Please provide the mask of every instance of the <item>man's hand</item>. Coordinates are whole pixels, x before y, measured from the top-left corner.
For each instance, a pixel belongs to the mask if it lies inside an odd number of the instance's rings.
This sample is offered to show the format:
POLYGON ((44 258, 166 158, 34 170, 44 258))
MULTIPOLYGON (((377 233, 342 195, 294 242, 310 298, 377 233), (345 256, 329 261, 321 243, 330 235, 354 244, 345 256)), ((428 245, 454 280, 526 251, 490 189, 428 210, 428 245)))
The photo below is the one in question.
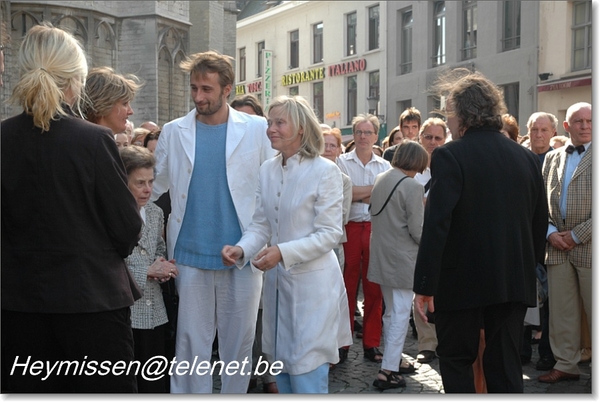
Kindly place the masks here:
POLYGON ((562 251, 569 251, 573 249, 577 245, 572 238, 571 231, 564 231, 562 232, 554 232, 548 237, 548 241, 552 247, 562 251))
POLYGON ((235 264, 237 260, 243 257, 243 249, 238 246, 233 246, 227 245, 223 247, 221 253, 222 257, 222 261, 225 266, 231 266, 235 264))
POLYGON ((427 302, 428 306, 428 310, 433 313, 435 311, 434 304, 434 296, 429 296, 416 294, 414 299, 414 303, 415 309, 421 318, 424 322, 428 322, 427 315, 426 317, 425 307, 424 307, 427 302))

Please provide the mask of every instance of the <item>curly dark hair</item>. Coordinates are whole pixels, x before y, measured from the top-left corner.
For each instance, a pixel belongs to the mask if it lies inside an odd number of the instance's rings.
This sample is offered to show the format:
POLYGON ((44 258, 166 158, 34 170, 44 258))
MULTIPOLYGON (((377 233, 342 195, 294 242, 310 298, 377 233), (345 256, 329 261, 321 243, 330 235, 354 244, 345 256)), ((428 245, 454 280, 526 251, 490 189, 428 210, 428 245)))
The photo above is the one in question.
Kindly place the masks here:
POLYGON ((489 127, 501 130, 503 126, 502 115, 507 112, 503 94, 500 88, 479 72, 463 68, 456 68, 440 75, 434 86, 435 95, 446 97, 446 102, 451 106, 451 110, 437 111, 446 116, 454 116, 458 118, 460 130, 465 130, 469 128, 489 127))

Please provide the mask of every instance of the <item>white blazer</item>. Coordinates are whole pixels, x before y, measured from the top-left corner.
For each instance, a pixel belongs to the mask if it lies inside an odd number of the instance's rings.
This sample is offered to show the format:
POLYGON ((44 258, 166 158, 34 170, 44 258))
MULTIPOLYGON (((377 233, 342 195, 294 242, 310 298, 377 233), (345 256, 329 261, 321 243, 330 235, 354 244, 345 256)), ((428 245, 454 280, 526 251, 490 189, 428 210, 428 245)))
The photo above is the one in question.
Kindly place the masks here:
MULTIPOLYGON (((266 135, 267 123, 264 117, 251 115, 237 111, 228 105, 229 115, 227 123, 226 157, 227 180, 242 232, 250 223, 254 211, 260 165, 275 154, 266 135)), ((193 170, 196 144, 196 108, 184 116, 164 125, 155 151, 156 163, 156 173, 151 200, 155 201, 162 194, 170 190, 171 212, 167 226, 167 247, 169 256, 174 255, 174 249, 182 224, 187 202, 187 194, 193 170)))
POLYGON ((334 250, 342 234, 342 211, 343 187, 340 169, 332 162, 322 157, 299 159, 298 154, 288 159, 286 168, 282 166, 282 157, 278 156, 266 162, 260 169, 260 198, 251 224, 238 243, 244 251, 244 258, 237 266, 242 266, 258 252, 266 242, 279 247, 283 261, 274 268, 266 272, 263 301, 263 350, 270 360, 283 362, 283 372, 295 375, 307 373, 326 363, 337 363, 339 359, 338 348, 352 344, 347 297, 344 282, 334 250))

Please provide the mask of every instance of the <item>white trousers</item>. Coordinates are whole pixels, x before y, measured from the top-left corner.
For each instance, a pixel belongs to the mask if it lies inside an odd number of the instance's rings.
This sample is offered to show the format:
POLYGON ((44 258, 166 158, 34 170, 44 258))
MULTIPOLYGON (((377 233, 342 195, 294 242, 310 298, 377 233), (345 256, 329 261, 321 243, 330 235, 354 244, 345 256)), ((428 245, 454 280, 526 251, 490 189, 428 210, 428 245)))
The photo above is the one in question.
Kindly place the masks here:
MULTIPOLYGON (((250 378, 252 363, 252 349, 262 284, 262 273, 252 271, 249 265, 240 270, 236 267, 225 270, 205 270, 178 264, 179 274, 175 282, 180 297, 179 305, 175 355, 178 363, 188 362, 191 368, 194 362, 210 362, 215 332, 218 332, 219 357, 226 367, 231 362, 239 362, 240 369, 228 375, 223 369, 221 393, 246 393, 250 378), (245 359, 248 363, 242 366, 245 359)), ((186 373, 178 376, 175 370, 171 378, 171 393, 212 393, 213 381, 210 373, 199 375, 186 373)))
POLYGON ((394 371, 398 371, 406 337, 408 331, 411 307, 414 293, 411 289, 400 289, 384 285, 380 285, 385 305, 385 311, 383 318, 384 346, 385 345, 381 368, 387 370, 394 371))

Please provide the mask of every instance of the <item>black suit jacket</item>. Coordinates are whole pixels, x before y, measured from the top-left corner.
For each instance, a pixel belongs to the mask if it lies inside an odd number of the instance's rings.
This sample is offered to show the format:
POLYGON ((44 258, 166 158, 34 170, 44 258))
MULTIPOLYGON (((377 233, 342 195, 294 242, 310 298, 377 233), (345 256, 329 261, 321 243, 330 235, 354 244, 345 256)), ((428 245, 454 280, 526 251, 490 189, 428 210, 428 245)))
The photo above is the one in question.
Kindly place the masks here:
POLYGON ((529 306, 536 306, 536 263, 543 261, 548 212, 543 180, 536 155, 492 128, 468 129, 463 137, 438 148, 432 153, 431 164, 432 182, 426 205, 422 238, 417 258, 413 289, 416 294, 433 295, 436 310, 459 310, 507 302, 522 302, 529 306))
POLYGON ((2 308, 15 311, 45 313, 79 313, 107 311, 130 306, 141 294, 122 258, 129 255, 137 243, 142 223, 135 200, 128 188, 123 164, 110 130, 72 116, 64 117, 52 122, 48 132, 41 133, 39 128, 34 127, 32 117, 24 113, 1 122, 1 207, 2 263, 1 268, 2 308))

